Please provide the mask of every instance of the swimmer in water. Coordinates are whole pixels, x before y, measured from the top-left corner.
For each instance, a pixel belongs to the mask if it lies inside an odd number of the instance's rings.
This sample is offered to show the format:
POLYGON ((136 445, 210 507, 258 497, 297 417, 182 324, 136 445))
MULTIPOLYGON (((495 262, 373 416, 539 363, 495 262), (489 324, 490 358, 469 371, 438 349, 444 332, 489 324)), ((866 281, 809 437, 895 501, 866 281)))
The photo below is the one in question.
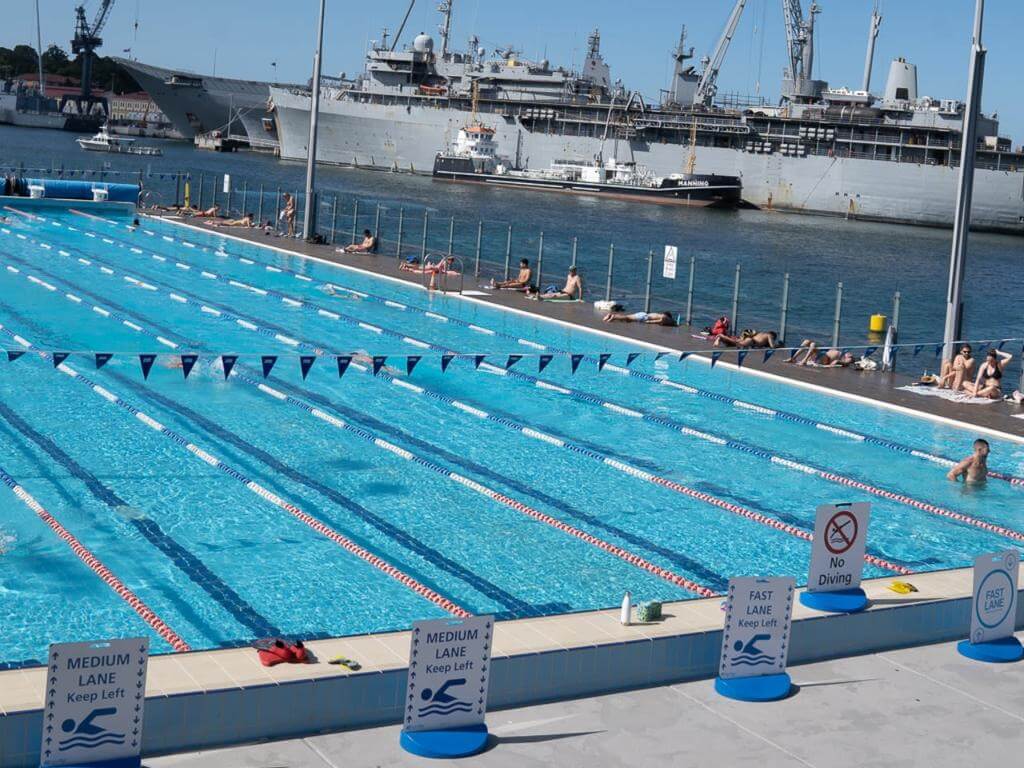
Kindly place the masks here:
POLYGON ((984 483, 987 479, 987 461, 990 451, 989 443, 983 439, 977 439, 973 446, 973 454, 955 465, 947 474, 947 479, 956 483, 962 476, 966 484, 984 483))

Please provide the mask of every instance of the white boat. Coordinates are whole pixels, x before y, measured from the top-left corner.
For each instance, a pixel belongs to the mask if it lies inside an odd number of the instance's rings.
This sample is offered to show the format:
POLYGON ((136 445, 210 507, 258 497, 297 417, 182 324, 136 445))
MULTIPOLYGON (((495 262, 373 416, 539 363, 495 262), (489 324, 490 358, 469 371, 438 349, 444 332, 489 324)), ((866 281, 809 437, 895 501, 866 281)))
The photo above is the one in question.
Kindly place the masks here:
POLYGON ((91 151, 151 156, 161 156, 163 151, 156 147, 135 146, 135 139, 110 134, 105 125, 98 133, 90 138, 80 138, 76 141, 83 150, 91 151))

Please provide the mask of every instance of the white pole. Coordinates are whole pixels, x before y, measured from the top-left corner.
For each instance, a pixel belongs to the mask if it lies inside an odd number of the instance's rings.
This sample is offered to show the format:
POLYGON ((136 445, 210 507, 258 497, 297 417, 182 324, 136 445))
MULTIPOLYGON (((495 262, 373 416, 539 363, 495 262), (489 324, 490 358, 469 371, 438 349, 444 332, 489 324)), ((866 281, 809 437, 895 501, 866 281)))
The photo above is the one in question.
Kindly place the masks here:
POLYGON ((318 122, 324 22, 326 0, 320 0, 317 42, 313 72, 307 166, 303 228, 303 237, 307 240, 311 239, 315 232, 316 221, 315 200, 315 176, 318 122))
MULTIPOLYGON (((38 61, 39 77, 39 92, 41 96, 45 96, 45 81, 42 56, 43 54, 41 35, 40 15, 39 0, 36 0, 35 4, 37 28, 38 61)), ((42 109, 42 104, 39 108, 42 109)))
POLYGON ((963 306, 963 286, 972 201, 977 143, 977 128, 982 92, 986 51, 981 40, 984 9, 984 0, 976 0, 976 7, 967 99, 965 111, 952 246, 951 254, 945 326, 943 360, 951 360, 953 356, 953 343, 962 340, 963 306))

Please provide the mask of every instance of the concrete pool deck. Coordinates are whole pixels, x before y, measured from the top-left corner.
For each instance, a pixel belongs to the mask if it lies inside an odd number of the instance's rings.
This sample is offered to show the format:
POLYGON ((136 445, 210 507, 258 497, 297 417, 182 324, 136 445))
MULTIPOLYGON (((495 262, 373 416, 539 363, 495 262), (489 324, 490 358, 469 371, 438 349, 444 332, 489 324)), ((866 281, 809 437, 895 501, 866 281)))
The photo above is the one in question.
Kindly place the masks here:
MULTIPOLYGON (((879 405, 903 409, 927 417, 951 421, 1006 435, 1018 441, 1024 441, 1024 418, 1011 418, 1024 413, 1024 407, 1006 402, 983 404, 960 403, 896 389, 912 382, 916 377, 900 373, 860 372, 847 369, 825 369, 786 365, 778 355, 765 364, 755 350, 744 370, 756 375, 761 372, 787 380, 793 384, 823 388, 841 396, 867 400, 879 405)), ((481 291, 469 298, 473 301, 614 336, 620 339, 672 350, 698 350, 697 356, 708 359, 711 347, 691 337, 686 327, 670 328, 629 323, 602 323, 603 313, 594 308, 591 300, 581 303, 538 302, 526 300, 517 292, 481 291)), ((340 254, 333 245, 315 245, 299 240, 265 236, 261 229, 213 228, 179 216, 153 216, 160 219, 204 233, 238 239, 301 257, 307 257, 399 281, 426 292, 422 275, 399 271, 396 256, 390 255, 340 254)), ((932 352, 924 349, 917 364, 901 359, 902 366, 936 367, 932 352)), ((736 367, 728 353, 717 365, 734 372, 736 367)), ((465 290, 476 290, 476 279, 466 275, 465 290)))

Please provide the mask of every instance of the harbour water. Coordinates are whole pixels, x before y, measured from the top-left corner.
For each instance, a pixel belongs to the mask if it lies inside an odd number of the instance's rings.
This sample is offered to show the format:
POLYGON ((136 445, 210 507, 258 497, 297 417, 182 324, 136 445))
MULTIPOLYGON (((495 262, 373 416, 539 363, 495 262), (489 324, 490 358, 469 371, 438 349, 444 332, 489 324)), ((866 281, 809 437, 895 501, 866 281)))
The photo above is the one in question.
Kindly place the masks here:
MULTIPOLYGON (((513 226, 512 265, 525 256, 535 263, 544 232, 543 284, 559 283, 571 259, 573 238, 577 238, 577 261, 592 300, 604 297, 610 244, 616 245, 612 295, 633 310, 643 309, 648 253, 653 250, 652 310, 685 308, 690 257, 696 258, 693 324, 698 328, 731 311, 736 266, 740 264, 739 326, 769 329, 779 327, 783 274, 790 274, 789 342, 810 335, 827 342, 832 337, 837 283, 843 281, 841 339, 844 344, 868 343, 868 316, 876 312, 891 316, 894 292, 901 292, 900 336, 903 341, 935 341, 942 336, 951 230, 891 225, 754 210, 723 212, 519 190, 487 189, 377 171, 330 167, 321 169, 317 179, 322 192, 321 229, 326 231, 334 194, 338 196, 337 240, 349 239, 354 201, 361 205, 357 228, 373 228, 379 204, 384 253, 393 253, 399 209, 403 209, 406 250, 420 247, 424 209, 430 220, 429 249, 446 251, 451 217, 455 218, 454 249, 472 264, 479 222, 484 222, 482 276, 502 272, 509 224, 513 226), (667 243, 679 247, 679 271, 675 281, 661 278, 661 252, 667 243)), ((203 173, 207 205, 222 174, 232 174, 236 215, 242 211, 238 191, 244 181, 249 191, 247 207, 255 210, 255 191, 262 183, 268 196, 264 218, 272 218, 274 190, 302 190, 305 166, 254 153, 219 154, 196 151, 187 143, 155 142, 165 151, 162 158, 133 158, 82 153, 69 133, 0 127, 0 167, 101 170, 139 173, 154 202, 173 203, 175 181, 159 180, 159 174, 191 173, 193 203, 203 173)), ((975 339, 1024 336, 1021 268, 1024 263, 1024 242, 1015 236, 972 234, 966 284, 965 334, 975 339)), ((918 374, 934 362, 924 354, 904 371, 918 374)))

